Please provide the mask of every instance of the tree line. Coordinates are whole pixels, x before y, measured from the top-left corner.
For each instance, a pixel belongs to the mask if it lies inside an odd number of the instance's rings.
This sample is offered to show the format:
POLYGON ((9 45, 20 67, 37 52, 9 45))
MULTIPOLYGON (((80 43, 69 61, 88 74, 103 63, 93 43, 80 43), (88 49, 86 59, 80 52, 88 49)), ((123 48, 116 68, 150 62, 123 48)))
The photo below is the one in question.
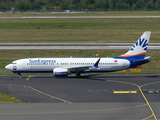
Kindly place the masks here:
POLYGON ((88 11, 97 11, 122 10, 160 10, 160 0, 0 0, 0 11, 61 11, 65 10, 78 11, 84 10, 83 11, 87 10, 88 11))

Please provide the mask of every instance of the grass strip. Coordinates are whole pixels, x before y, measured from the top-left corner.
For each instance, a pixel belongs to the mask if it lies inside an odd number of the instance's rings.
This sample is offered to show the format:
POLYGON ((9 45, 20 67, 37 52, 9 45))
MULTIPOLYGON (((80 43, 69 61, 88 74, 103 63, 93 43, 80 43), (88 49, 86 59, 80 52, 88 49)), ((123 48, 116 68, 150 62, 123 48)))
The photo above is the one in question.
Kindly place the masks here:
POLYGON ((0 103, 26 103, 22 101, 17 99, 4 94, 0 92, 0 103))
POLYGON ((0 19, 0 43, 19 43, 17 42, 24 43, 100 43, 131 43, 136 41, 144 31, 152 31, 151 40, 150 42, 154 43, 155 42, 159 42, 160 37, 159 36, 160 32, 159 27, 160 29, 159 18, 122 18, 110 18, 106 19, 102 18, 103 19, 0 19))
POLYGON ((5 12, 0 14, 0 16, 15 16, 13 17, 22 16, 107 16, 105 15, 112 16, 118 16, 116 15, 121 16, 143 16, 148 15, 155 16, 160 15, 159 11, 99 11, 101 12, 97 11, 79 11, 79 13, 77 12, 54 12, 46 13, 48 12, 44 13, 33 12, 31 13, 32 12, 28 13, 30 12, 12 13, 5 13, 5 12))

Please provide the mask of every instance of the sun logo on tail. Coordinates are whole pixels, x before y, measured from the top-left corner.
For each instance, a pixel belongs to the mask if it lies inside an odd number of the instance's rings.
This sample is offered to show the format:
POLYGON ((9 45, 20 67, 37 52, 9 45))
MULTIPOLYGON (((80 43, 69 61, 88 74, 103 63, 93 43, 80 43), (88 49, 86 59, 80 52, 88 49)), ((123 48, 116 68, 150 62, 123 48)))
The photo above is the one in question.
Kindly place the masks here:
POLYGON ((145 52, 147 50, 148 42, 148 41, 143 38, 144 39, 140 38, 139 39, 135 44, 134 44, 130 50, 132 51, 136 49, 137 47, 141 47, 145 52))

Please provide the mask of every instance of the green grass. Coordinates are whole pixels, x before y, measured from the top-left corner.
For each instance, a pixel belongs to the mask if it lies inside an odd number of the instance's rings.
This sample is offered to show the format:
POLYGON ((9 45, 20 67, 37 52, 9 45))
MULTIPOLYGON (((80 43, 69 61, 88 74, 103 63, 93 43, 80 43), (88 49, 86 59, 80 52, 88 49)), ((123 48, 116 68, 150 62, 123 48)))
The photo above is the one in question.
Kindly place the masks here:
POLYGON ((109 11, 97 12, 95 11, 91 12, 93 11, 85 12, 85 11, 82 13, 64 13, 66 12, 62 13, 44 13, 38 14, 40 13, 36 14, 38 13, 29 13, 25 12, 19 13, 15 14, 17 13, 1 13, 0 16, 8 16, 6 17, 11 16, 107 16, 105 15, 112 16, 135 16, 150 15, 154 16, 155 15, 160 15, 159 11, 109 11))
POLYGON ((19 43, 17 42, 24 43, 100 43, 117 43, 115 42, 121 43, 125 43, 127 42, 132 43, 139 38, 142 33, 147 30, 152 31, 151 41, 149 41, 153 43, 155 42, 159 42, 160 36, 159 37, 160 31, 160 29, 159 18, 144 18, 120 19, 109 18, 107 19, 0 19, 0 43, 19 43))
POLYGON ((22 101, 15 98, 9 96, 2 93, 0 93, 0 103, 26 103, 22 101))
POLYGON ((159 18, 86 18, 71 18, 73 19, 67 18, 63 19, 59 18, 55 19, 44 19, 40 18, 42 19, 0 19, 0 29, 37 29, 38 27, 41 29, 128 29, 126 28, 133 29, 148 29, 146 28, 154 29, 152 28, 158 29, 159 27, 158 22, 159 24, 159 18))

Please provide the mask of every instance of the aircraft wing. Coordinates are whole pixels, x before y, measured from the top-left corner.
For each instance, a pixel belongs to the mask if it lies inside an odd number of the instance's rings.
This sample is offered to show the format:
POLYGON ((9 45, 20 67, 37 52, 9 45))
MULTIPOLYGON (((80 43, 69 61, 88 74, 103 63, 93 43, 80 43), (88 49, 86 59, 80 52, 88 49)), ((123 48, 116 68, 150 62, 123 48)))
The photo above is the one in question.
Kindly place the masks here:
POLYGON ((78 67, 73 67, 67 68, 70 72, 74 72, 78 71, 81 72, 87 70, 92 67, 94 66, 78 66, 80 67, 76 66, 78 67))
POLYGON ((99 68, 98 65, 99 63, 101 58, 99 58, 93 66, 80 66, 74 67, 70 67, 64 68, 70 71, 72 74, 72 72, 76 72, 77 71, 82 72, 89 69, 89 68, 93 68, 93 67, 98 69, 99 68))

